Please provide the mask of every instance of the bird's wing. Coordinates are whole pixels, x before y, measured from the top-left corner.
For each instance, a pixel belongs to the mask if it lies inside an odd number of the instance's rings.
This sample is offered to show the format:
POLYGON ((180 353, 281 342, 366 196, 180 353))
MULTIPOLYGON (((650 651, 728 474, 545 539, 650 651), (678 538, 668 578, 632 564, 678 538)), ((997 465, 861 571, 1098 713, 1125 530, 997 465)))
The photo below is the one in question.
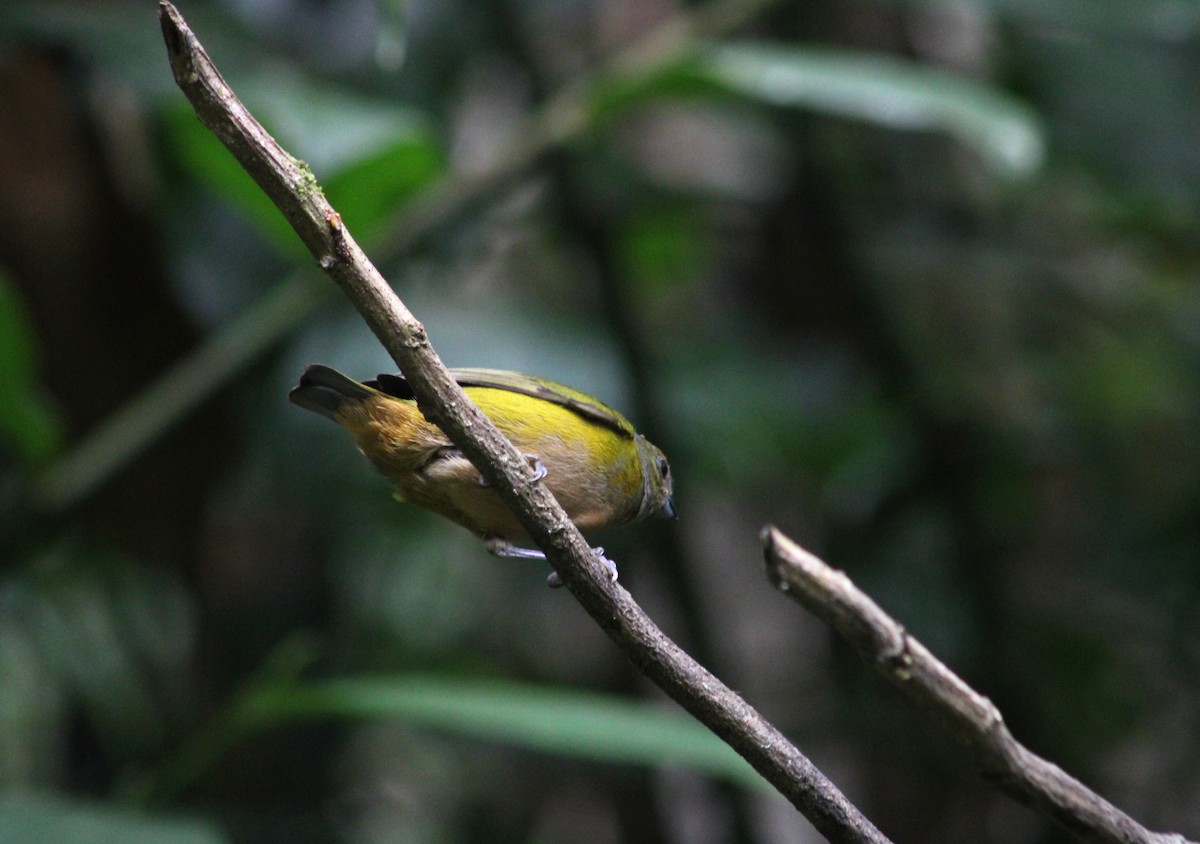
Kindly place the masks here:
MULTIPOLYGON (((500 389, 522 394, 566 407, 584 418, 605 426, 624 436, 633 437, 636 431, 630 422, 617 411, 585 393, 555 382, 517 372, 482 368, 457 368, 449 370, 460 386, 500 389)), ((380 374, 376 380, 365 382, 369 386, 401 399, 414 399, 411 388, 402 375, 380 374)))

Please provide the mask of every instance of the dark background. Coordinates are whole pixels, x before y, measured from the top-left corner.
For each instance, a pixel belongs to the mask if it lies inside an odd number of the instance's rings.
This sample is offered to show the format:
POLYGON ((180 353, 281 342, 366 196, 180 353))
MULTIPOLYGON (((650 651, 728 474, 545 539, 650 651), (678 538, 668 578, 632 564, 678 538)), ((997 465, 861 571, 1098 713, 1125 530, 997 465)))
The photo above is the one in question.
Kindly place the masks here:
MULTIPOLYGON (((623 410, 671 457, 680 519, 600 536, 628 588, 669 633, 785 731, 895 842, 1059 842, 1069 838, 980 779, 959 747, 763 577, 757 531, 772 522, 843 570, 1003 711, 1015 735, 1150 826, 1200 836, 1200 217, 1200 7, 1188 2, 778 2, 727 40, 662 74, 596 81, 586 99, 592 127, 398 257, 387 253, 388 220, 435 180, 480 173, 524 141, 520 121, 557 88, 682 8, 664 0, 435 2, 235 0, 181 5, 232 86, 290 151, 307 161, 449 364, 516 368, 572 384, 623 410)), ((492 559, 461 529, 395 502, 343 433, 285 401, 304 364, 320 361, 364 378, 393 367, 367 330, 194 116, 170 78, 152 2, 7 3, 0 13, 0 840, 194 842, 809 842, 819 837, 782 799, 674 766, 620 764, 613 755, 513 738, 499 702, 473 731, 429 722, 444 707, 375 709, 351 688, 298 719, 285 702, 330 679, 521 682, 536 720, 553 723, 564 690, 645 700, 647 716, 672 712, 565 594, 544 589, 545 566, 492 559), (99 425, 132 407, 140 412, 97 442, 99 425), (247 723, 247 699, 283 690, 247 723), (187 360, 189 367, 147 398, 149 385, 187 360)), ((597 710, 599 746, 621 736, 597 710)))

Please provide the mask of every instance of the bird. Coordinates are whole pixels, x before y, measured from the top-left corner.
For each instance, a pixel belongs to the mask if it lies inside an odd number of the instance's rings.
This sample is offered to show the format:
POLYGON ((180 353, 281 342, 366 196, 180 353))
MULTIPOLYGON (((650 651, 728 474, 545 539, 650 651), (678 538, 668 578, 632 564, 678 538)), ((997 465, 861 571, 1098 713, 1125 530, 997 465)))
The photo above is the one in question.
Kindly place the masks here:
MULTIPOLYGON (((455 368, 449 373, 478 407, 524 456, 534 471, 534 479, 547 485, 574 524, 584 533, 639 521, 652 516, 675 518, 673 483, 667 458, 622 415, 594 397, 547 379, 512 371, 481 368, 455 368)), ((382 374, 371 380, 359 382, 326 365, 309 365, 288 397, 292 403, 341 424, 374 467, 393 483, 394 497, 445 517, 480 536, 489 552, 499 557, 545 560, 545 554, 532 546, 532 538, 480 472, 440 428, 421 413, 408 381, 401 374, 382 374)), ((616 564, 594 548, 610 570, 613 581, 617 577, 616 564)), ((547 580, 552 587, 562 586, 556 571, 547 580)))

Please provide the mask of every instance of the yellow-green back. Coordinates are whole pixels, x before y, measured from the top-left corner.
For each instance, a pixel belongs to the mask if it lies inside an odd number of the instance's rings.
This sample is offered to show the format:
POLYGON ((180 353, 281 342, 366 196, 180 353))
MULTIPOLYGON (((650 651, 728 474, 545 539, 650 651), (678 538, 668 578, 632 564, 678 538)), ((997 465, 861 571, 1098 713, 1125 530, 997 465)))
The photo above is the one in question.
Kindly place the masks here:
MULTIPOLYGON (((520 373, 483 369, 451 370, 468 395, 518 449, 545 468, 544 482, 580 529, 586 531, 623 524, 654 513, 671 514, 671 486, 664 457, 621 414, 586 394, 554 382, 520 373)), ((362 452, 392 482, 400 498, 439 513, 484 537, 495 536, 517 544, 528 540, 527 535, 494 490, 484 484, 479 473, 442 432, 421 414, 403 377, 385 374, 362 384, 324 366, 310 366, 290 398, 299 405, 335 420, 350 432, 362 452)))

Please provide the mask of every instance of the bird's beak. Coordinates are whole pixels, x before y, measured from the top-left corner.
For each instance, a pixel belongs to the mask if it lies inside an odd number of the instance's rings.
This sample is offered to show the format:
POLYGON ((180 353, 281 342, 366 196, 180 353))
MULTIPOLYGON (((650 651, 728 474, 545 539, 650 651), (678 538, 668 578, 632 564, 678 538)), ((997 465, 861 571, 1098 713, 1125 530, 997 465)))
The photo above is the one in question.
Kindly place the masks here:
POLYGON ((660 508, 659 515, 664 518, 673 520, 677 518, 677 514, 673 502, 673 497, 668 497, 660 508))

